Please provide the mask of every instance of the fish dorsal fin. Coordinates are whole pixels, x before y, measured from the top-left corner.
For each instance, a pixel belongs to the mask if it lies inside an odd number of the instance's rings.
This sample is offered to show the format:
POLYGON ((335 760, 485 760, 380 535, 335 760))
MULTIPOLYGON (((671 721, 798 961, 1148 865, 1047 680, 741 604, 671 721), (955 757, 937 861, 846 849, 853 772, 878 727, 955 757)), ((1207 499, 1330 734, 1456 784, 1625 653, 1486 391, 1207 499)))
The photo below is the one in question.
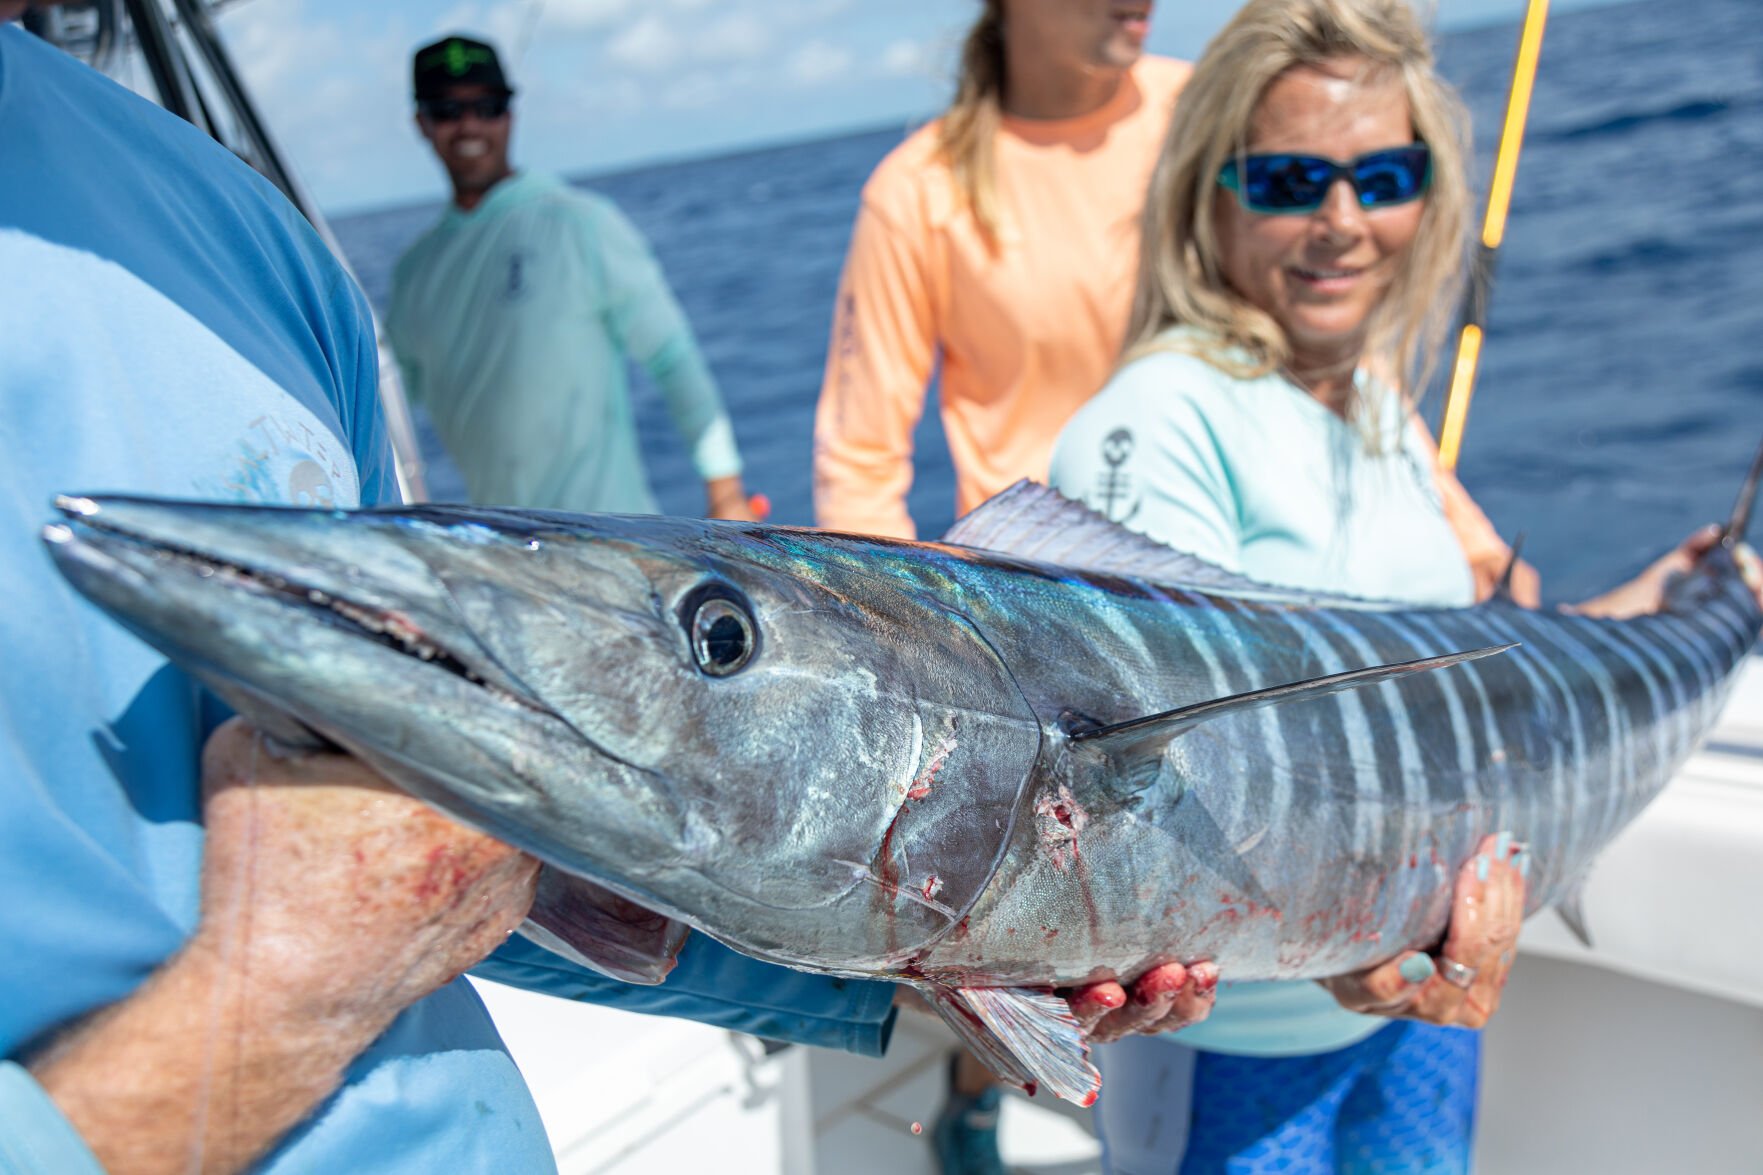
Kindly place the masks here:
POLYGON ((1450 654, 1353 670, 1214 699, 1177 709, 1072 733, 1069 737, 1075 746, 1108 759, 1115 780, 1124 782, 1127 788, 1147 786, 1159 777, 1157 767, 1169 742, 1211 719, 1262 706, 1315 699, 1508 651, 1516 644, 1505 644, 1450 654))
POLYGON ((1023 479, 985 502, 956 522, 940 541, 944 543, 992 551, 1042 563, 1188 587, 1207 592, 1310 605, 1379 606, 1379 602, 1269 585, 1227 570, 1197 556, 1182 552, 1112 521, 1082 503, 1044 485, 1023 479))

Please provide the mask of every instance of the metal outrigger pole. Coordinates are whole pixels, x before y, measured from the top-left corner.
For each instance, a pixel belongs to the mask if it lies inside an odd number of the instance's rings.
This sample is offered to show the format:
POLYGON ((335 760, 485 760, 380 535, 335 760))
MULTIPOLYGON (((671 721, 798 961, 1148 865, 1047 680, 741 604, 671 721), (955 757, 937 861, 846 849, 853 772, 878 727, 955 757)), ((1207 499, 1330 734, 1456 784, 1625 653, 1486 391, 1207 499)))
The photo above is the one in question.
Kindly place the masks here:
POLYGON ((1529 0, 1521 35, 1477 253, 1462 308, 1457 349, 1440 432, 1439 463, 1445 471, 1455 470, 1475 383, 1498 250, 1502 241, 1527 120, 1548 9, 1548 0, 1529 0))

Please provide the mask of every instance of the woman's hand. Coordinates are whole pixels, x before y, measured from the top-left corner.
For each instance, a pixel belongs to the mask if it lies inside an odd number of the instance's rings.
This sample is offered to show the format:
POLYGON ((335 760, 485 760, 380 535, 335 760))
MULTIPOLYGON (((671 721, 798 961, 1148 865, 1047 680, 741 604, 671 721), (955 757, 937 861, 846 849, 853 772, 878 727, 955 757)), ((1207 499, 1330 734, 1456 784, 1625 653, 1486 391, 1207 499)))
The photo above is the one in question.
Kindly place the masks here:
POLYGON ((1504 833, 1483 839, 1477 853, 1459 871, 1448 930, 1441 948, 1433 954, 1413 950, 1367 971, 1320 981, 1344 1008, 1356 1012, 1473 1028, 1482 1028, 1496 1011, 1514 955, 1523 915, 1528 852, 1504 833))
MULTIPOLYGON (((1723 529, 1715 523, 1693 533, 1677 548, 1655 562, 1632 580, 1599 596, 1563 610, 1581 615, 1607 619, 1624 619, 1655 613, 1662 607, 1667 586, 1673 577, 1691 572, 1700 558, 1721 541, 1723 529)), ((1757 595, 1759 607, 1763 609, 1763 564, 1749 545, 1739 544, 1733 552, 1745 584, 1757 595)))

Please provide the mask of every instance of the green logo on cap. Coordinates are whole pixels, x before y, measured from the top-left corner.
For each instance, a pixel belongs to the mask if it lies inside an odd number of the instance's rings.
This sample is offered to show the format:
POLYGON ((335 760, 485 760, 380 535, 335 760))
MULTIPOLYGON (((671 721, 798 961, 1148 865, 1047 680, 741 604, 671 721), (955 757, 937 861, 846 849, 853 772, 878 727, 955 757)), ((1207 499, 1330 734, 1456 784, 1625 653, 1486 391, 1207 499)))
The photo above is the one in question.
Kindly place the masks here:
POLYGON ((493 53, 485 47, 471 45, 459 39, 451 39, 437 49, 426 55, 423 62, 424 68, 431 68, 438 64, 454 77, 462 76, 475 64, 489 64, 494 62, 493 53))

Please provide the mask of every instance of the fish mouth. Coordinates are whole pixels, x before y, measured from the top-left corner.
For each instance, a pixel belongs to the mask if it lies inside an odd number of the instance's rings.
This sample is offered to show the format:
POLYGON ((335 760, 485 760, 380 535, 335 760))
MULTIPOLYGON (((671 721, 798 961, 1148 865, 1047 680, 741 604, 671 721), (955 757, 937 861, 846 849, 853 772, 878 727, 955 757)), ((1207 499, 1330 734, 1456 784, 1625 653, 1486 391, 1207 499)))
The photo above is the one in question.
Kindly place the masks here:
POLYGON ((70 558, 111 576, 145 578, 146 570, 191 580, 208 581, 221 591, 236 591, 265 600, 348 636, 392 651, 436 671, 456 676, 494 697, 560 722, 562 718, 527 694, 475 670, 464 651, 448 647, 404 612, 384 608, 299 579, 297 575, 256 567, 168 537, 131 528, 106 516, 99 502, 89 498, 61 495, 53 503, 65 521, 44 526, 42 537, 61 562, 70 558))

